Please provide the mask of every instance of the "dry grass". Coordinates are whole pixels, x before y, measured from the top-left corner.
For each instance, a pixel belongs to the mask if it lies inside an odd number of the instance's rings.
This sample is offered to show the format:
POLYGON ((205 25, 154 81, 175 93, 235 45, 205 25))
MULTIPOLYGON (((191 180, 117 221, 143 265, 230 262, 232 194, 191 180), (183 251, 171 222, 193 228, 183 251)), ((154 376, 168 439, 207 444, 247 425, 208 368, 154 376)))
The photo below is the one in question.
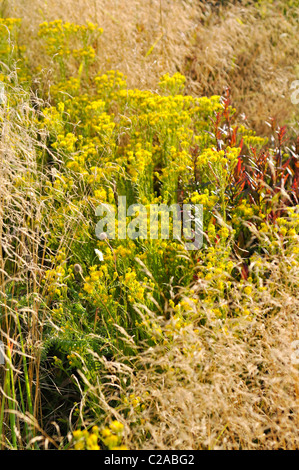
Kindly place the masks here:
MULTIPOLYGON (((260 295, 256 293, 252 296, 250 310, 256 313, 250 318, 243 316, 220 321, 202 302, 194 313, 206 318, 205 325, 200 327, 200 333, 195 329, 196 322, 177 332, 172 342, 148 348, 134 362, 134 366, 128 368, 128 358, 118 363, 108 362, 99 358, 107 372, 107 384, 89 385, 94 402, 104 409, 108 416, 122 420, 123 409, 128 409, 120 397, 131 395, 139 397, 144 409, 132 406, 124 423, 127 427, 127 444, 129 448, 156 449, 298 449, 299 399, 299 383, 298 366, 292 360, 293 349, 292 343, 298 336, 298 293, 293 288, 298 280, 298 272, 290 279, 282 278, 281 269, 288 259, 273 258, 268 288, 260 295), (275 290, 269 287, 273 281, 275 290)), ((161 328, 163 337, 167 337, 168 329, 166 320, 154 318, 161 328)), ((210 285, 194 284, 195 292, 203 291, 209 292, 210 285)), ((235 289, 231 306, 239 305, 240 293, 235 289)))
MULTIPOLYGON (((284 267, 291 265, 291 258, 282 253, 267 261, 271 266, 266 291, 252 294, 250 306, 252 318, 242 316, 219 321, 200 299, 192 324, 178 331, 173 341, 146 348, 135 358, 122 357, 118 363, 98 357, 104 368, 103 377, 91 381, 88 370, 80 376, 88 387, 82 395, 81 408, 87 402, 91 410, 105 412, 107 423, 112 416, 124 421, 128 448, 141 449, 298 449, 299 399, 299 384, 298 367, 292 363, 292 342, 299 337, 298 321, 299 311, 298 293, 299 273, 294 268, 289 275, 284 267), (144 408, 129 407, 121 400, 130 393, 140 398, 144 408), (205 324, 196 331, 201 318, 205 318, 205 324)), ((61 18, 68 21, 96 21, 105 29, 99 48, 99 66, 102 70, 117 69, 127 74, 129 87, 154 88, 161 73, 179 70, 188 74, 188 91, 199 94, 217 94, 227 85, 231 85, 235 104, 249 115, 255 128, 265 132, 264 121, 270 114, 280 120, 292 116, 293 110, 288 95, 289 81, 298 78, 296 42, 297 19, 283 17, 277 12, 264 18, 250 7, 246 10, 239 5, 231 5, 217 17, 195 2, 147 0, 60 1, 12 0, 5 8, 5 14, 24 18, 24 34, 33 34, 41 21, 61 18)), ((28 95, 21 101, 22 90, 15 89, 20 105, 8 115, 2 115, 0 191, 0 231, 2 250, 0 254, 2 335, 13 339, 12 354, 17 380, 23 381, 22 356, 28 354, 29 376, 34 417, 40 417, 39 350, 44 318, 39 316, 40 275, 46 256, 42 248, 48 230, 41 194, 45 176, 37 168, 37 149, 41 149, 35 126, 28 116, 33 112, 28 95), (19 350, 20 333, 17 328, 14 295, 15 285, 23 287, 22 332, 26 341, 25 350, 19 350), (34 174, 30 187, 18 186, 17 181, 28 172, 34 174), (34 226, 28 226, 27 219, 36 221, 34 226)), ((194 290, 199 299, 211 289, 208 284, 195 283, 194 290)), ((236 288, 229 307, 242 306, 240 294, 236 288)), ((32 64, 40 52, 33 41, 29 46, 32 64)), ((163 318, 154 318, 164 336, 168 322, 163 318)), ((127 336, 132 348, 133 339, 127 336)))
POLYGON ((197 25, 194 36, 194 44, 186 66, 193 81, 192 84, 197 93, 209 96, 214 93, 221 94, 225 86, 230 86, 235 106, 249 118, 250 125, 260 134, 268 133, 268 128, 265 122, 270 116, 276 119, 281 125, 286 121, 291 121, 294 117, 294 112, 298 112, 292 104, 290 96, 290 85, 292 81, 299 78, 299 55, 297 45, 298 17, 299 7, 295 8, 286 15, 282 14, 281 2, 274 2, 272 6, 266 1, 260 8, 255 5, 243 7, 243 1, 222 9, 218 16, 209 11, 205 22, 197 25))
MULTIPOLYGON (((38 24, 45 20, 49 21, 60 19, 80 24, 86 21, 97 22, 104 30, 98 50, 98 61, 97 65, 101 71, 112 70, 119 70, 127 76, 129 86, 147 88, 155 87, 159 77, 166 72, 173 73, 179 69, 189 49, 190 36, 196 25, 196 18, 199 12, 192 2, 185 2, 181 0, 106 0, 102 1, 94 0, 78 0, 70 2, 61 0, 46 2, 39 0, 30 1, 25 0, 11 3, 7 13, 22 17, 24 21, 24 28, 25 34, 37 32, 38 24)), ((36 44, 32 44, 32 55, 40 53, 36 48, 36 44)))
POLYGON ((258 6, 252 2, 225 2, 223 7, 216 6, 218 2, 197 2, 178 0, 96 0, 56 1, 28 0, 12 1, 3 8, 6 15, 23 17, 23 28, 31 54, 31 63, 41 62, 40 49, 31 39, 36 31, 40 22, 61 19, 74 22, 95 21, 105 30, 99 45, 97 67, 102 71, 117 69, 127 74, 129 87, 155 88, 158 79, 163 73, 179 71, 187 76, 187 92, 199 95, 221 94, 226 86, 231 86, 233 101, 238 111, 246 115, 251 126, 260 134, 269 134, 269 127, 264 123, 271 115, 281 125, 286 121, 296 125, 297 109, 290 101, 290 83, 298 77, 299 55, 297 45, 298 17, 298 7, 292 7, 285 16, 282 12, 283 2, 263 2, 258 6))
POLYGON ((266 321, 262 318, 257 318, 251 323, 245 322, 240 326, 229 326, 226 337, 220 332, 208 330, 200 345, 195 335, 187 334, 178 339, 171 350, 148 352, 146 360, 150 372, 144 371, 141 375, 141 382, 137 386, 137 392, 148 390, 152 398, 144 417, 146 425, 152 436, 146 443, 147 448, 205 449, 290 449, 299 448, 296 433, 298 426, 298 393, 299 389, 298 372, 290 360, 294 323, 298 323, 298 313, 287 309, 282 312, 282 318, 266 321), (193 344, 202 348, 199 353, 187 356, 183 351, 193 344), (162 379, 159 367, 164 371, 162 379), (242 338, 237 339, 241 330, 242 338))
MULTIPOLYGON (((39 377, 39 368, 42 327, 42 319, 39 315, 41 286, 40 281, 46 254, 42 248, 42 241, 46 235, 44 215, 44 207, 41 195, 46 176, 40 172, 37 163, 37 154, 43 147, 42 138, 37 136, 37 129, 32 117, 34 113, 29 95, 21 88, 15 85, 6 85, 7 99, 12 106, 1 106, 0 111, 1 126, 0 147, 0 275, 0 310, 1 314, 0 335, 2 340, 9 345, 9 353, 10 357, 6 356, 7 363, 15 375, 12 383, 7 382, 9 375, 4 373, 4 367, 0 366, 1 386, 1 407, 1 445, 6 445, 2 440, 7 428, 15 420, 15 429, 20 428, 20 415, 29 411, 33 419, 39 414, 40 400, 39 377), (13 397, 20 384, 24 385, 26 399, 24 404, 9 400, 10 391, 13 397), (9 415, 8 408, 13 409, 18 415, 9 415), (24 360, 26 365, 24 370, 24 360)), ((14 72, 10 76, 10 81, 14 83, 14 72)), ((13 439, 18 439, 16 434, 13 439)))

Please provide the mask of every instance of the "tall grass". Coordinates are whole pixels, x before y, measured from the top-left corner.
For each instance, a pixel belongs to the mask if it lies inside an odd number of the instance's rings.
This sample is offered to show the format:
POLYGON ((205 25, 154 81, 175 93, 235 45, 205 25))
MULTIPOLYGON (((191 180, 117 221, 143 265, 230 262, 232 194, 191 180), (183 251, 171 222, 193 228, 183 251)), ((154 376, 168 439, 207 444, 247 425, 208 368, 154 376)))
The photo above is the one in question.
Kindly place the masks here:
POLYGON ((261 130, 267 112, 292 119, 292 109, 286 101, 277 100, 276 91, 297 76, 291 66, 296 26, 296 4, 283 11, 281 2, 223 2, 151 1, 75 2, 35 2, 35 9, 25 1, 2 5, 2 15, 22 16, 23 26, 14 20, 0 22, 1 76, 6 92, 0 107, 0 340, 4 342, 5 364, 0 366, 0 432, 2 449, 85 449, 298 449, 298 364, 294 340, 298 340, 299 232, 298 194, 299 184, 298 149, 292 140, 287 141, 286 129, 271 121, 269 146, 264 136, 256 136, 240 113, 250 114, 254 128, 261 130), (199 251, 187 251, 182 240, 98 240, 95 234, 97 205, 110 204, 118 212, 118 196, 126 194, 129 204, 178 203, 190 202, 204 205, 204 245, 199 251), (283 58, 276 56, 276 47, 286 52, 283 58), (231 95, 239 107, 237 113, 231 106, 231 95), (230 84, 234 95, 222 90, 230 84), (256 53, 259 40, 266 44, 256 53), (265 101, 270 109, 259 109, 265 101), (256 82, 261 89, 254 95, 256 82))
POLYGON ((272 1, 201 2, 158 0, 126 0, 102 1, 94 0, 70 2, 51 1, 46 4, 39 0, 3 3, 5 15, 22 16, 24 36, 31 39, 32 63, 40 62, 40 49, 33 38, 40 22, 59 18, 76 23, 88 21, 96 22, 105 30, 98 50, 99 58, 97 65, 101 70, 117 69, 125 74, 131 87, 153 89, 161 75, 178 71, 187 76, 187 91, 198 96, 208 96, 222 93, 227 86, 231 87, 233 100, 238 112, 247 118, 250 126, 260 134, 269 135, 271 131, 265 122, 272 116, 280 126, 288 122, 297 129, 298 113, 290 98, 290 85, 298 76, 298 52, 297 48, 298 2, 276 0, 272 1))

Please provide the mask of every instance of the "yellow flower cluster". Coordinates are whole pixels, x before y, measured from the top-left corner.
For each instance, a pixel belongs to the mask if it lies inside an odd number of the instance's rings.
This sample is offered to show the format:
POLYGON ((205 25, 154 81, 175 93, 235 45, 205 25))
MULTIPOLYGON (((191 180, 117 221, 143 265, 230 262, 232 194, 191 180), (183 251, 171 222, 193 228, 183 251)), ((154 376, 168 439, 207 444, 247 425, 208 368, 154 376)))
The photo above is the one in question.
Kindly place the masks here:
POLYGON ((93 60, 95 56, 95 52, 91 44, 96 39, 103 33, 103 30, 96 25, 89 22, 87 25, 79 25, 68 22, 64 22, 61 20, 57 20, 50 22, 45 22, 40 24, 38 36, 46 42, 46 52, 51 56, 64 58, 71 55, 75 58, 80 59, 86 59, 93 60), (78 47, 74 46, 78 43, 78 47))
POLYGON ((119 278, 123 285, 127 288, 128 294, 128 298, 129 302, 142 302, 144 299, 145 291, 145 284, 147 280, 145 277, 144 284, 135 278, 137 278, 137 273, 130 268, 128 268, 124 276, 120 276, 120 278, 119 278))
MULTIPOLYGON (((55 295, 61 298, 66 295, 67 289, 67 285, 66 281, 68 273, 66 271, 66 256, 65 249, 61 249, 57 254, 52 260, 53 264, 53 268, 45 271, 43 277, 42 282, 45 286, 48 298, 50 298, 55 295)), ((57 313, 60 311, 59 309, 57 313)))
POLYGON ((126 77, 122 73, 118 71, 111 70, 103 74, 95 77, 95 82, 98 94, 106 100, 111 100, 116 97, 119 90, 126 90, 126 77))
MULTIPOLYGON (((10 61, 10 59, 16 59, 18 56, 18 52, 24 52, 25 48, 24 46, 15 47, 18 43, 18 38, 20 25, 22 20, 18 18, 0 18, 0 61, 10 61)), ((23 71, 25 70, 19 71, 19 77, 20 79, 23 71)), ((6 77, 5 79, 0 81, 6 81, 6 77)))
POLYGON ((243 138, 244 144, 249 148, 251 147, 256 149, 260 149, 267 144, 268 140, 267 138, 264 138, 256 136, 252 136, 244 135, 243 138))
POLYGON ((99 441, 99 431, 97 426, 94 426, 90 432, 87 430, 77 430, 73 432, 74 451, 75 450, 100 450, 99 441))
POLYGON ((82 430, 78 429, 73 432, 73 448, 76 450, 100 450, 100 440, 110 450, 128 450, 127 447, 122 444, 124 429, 124 425, 120 422, 114 419, 108 427, 104 427, 101 431, 98 426, 93 426, 89 432, 87 429, 82 430))
POLYGON ((110 423, 109 427, 105 427, 101 432, 101 437, 102 441, 106 447, 110 450, 128 450, 127 447, 122 444, 123 438, 124 429, 124 425, 120 422, 115 420, 110 423))
POLYGON ((73 133, 67 133, 66 135, 60 134, 57 137, 57 141, 51 145, 55 149, 59 148, 60 150, 64 150, 70 153, 71 153, 75 151, 75 145, 78 139, 77 138, 73 133))
POLYGON ((4 28, 7 30, 11 31, 13 30, 15 26, 20 26, 20 25, 22 21, 20 18, 0 18, 0 27, 1 29, 4 28))
MULTIPOLYGON (((213 208, 218 201, 218 196, 211 194, 210 193, 208 189, 206 188, 201 195, 197 192, 192 193, 190 199, 193 204, 201 204, 206 208, 210 209, 213 208)), ((187 199, 186 202, 187 204, 187 199)))
POLYGON ((168 73, 162 76, 160 80, 159 85, 160 89, 164 92, 168 92, 174 95, 178 94, 182 92, 184 88, 186 80, 185 76, 182 75, 178 72, 171 76, 168 73))
POLYGON ((85 278, 85 280, 84 289, 87 293, 92 294, 96 288, 100 293, 104 288, 101 282, 105 277, 106 276, 108 276, 108 268, 106 264, 104 264, 99 268, 99 270, 97 266, 91 266, 89 269, 90 275, 85 278))

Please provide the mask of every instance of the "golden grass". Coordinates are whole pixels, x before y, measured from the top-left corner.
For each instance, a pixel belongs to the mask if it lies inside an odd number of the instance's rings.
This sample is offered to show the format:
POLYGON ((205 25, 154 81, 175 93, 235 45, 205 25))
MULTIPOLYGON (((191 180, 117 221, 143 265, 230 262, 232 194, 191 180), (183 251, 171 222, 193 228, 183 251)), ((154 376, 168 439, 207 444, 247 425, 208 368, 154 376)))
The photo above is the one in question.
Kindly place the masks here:
MULTIPOLYGON (((270 264, 269 284, 262 294, 253 293, 250 308, 253 315, 221 320, 201 302, 193 312, 196 316, 201 315, 207 320, 199 331, 195 329, 195 322, 177 332, 172 342, 148 348, 128 365, 128 358, 117 363, 98 358, 107 372, 107 384, 90 384, 89 392, 95 402, 106 411, 108 423, 111 418, 123 420, 122 411, 128 406, 122 399, 132 394, 141 404, 134 407, 134 401, 124 423, 127 433, 127 447, 135 449, 224 449, 228 450, 249 449, 298 449, 299 397, 299 383, 298 366, 292 359, 294 352, 292 344, 299 334, 298 320, 299 312, 298 292, 292 288, 298 280, 298 271, 289 279, 281 271, 288 262, 288 258, 280 259, 273 257, 270 264)), ((167 338, 169 321, 155 318, 161 330, 161 336, 167 338)), ((197 294, 203 290, 207 294, 212 287, 208 284, 196 283, 193 288, 197 294)), ((233 306, 240 306, 240 292, 235 289, 233 306)))
POLYGON ((280 124, 294 120, 294 112, 299 112, 291 102, 290 93, 290 85, 292 81, 299 78, 299 55, 297 45, 298 19, 299 7, 289 10, 288 15, 282 15, 282 2, 263 2, 261 7, 254 5, 244 8, 243 1, 225 8, 217 16, 210 10, 204 24, 197 24, 192 52, 187 59, 187 66, 194 87, 197 93, 209 96, 212 92, 220 95, 226 86, 230 86, 234 103, 238 111, 244 113, 248 118, 250 125, 261 134, 266 134, 269 129, 265 123, 271 115, 280 124))
MULTIPOLYGON (((67 1, 59 0, 45 2, 40 0, 26 1, 13 1, 7 10, 10 15, 23 17, 24 23, 24 31, 26 35, 30 32, 36 31, 40 22, 45 20, 50 21, 59 19, 80 24, 86 21, 97 22, 104 30, 98 50, 98 67, 103 71, 112 69, 119 70, 128 76, 128 86, 150 88, 156 84, 159 77, 166 72, 173 73, 180 67, 188 50, 188 43, 190 35, 196 24, 195 20, 198 10, 189 2, 162 0, 86 0, 67 1)), ((37 49, 36 45, 32 43, 32 49, 37 49)), ((39 51, 34 50, 33 55, 39 51)))
POLYGON ((102 71, 117 69, 127 75, 129 87, 154 88, 162 73, 179 71, 187 76, 187 92, 199 95, 221 94, 226 86, 231 86, 233 102, 238 112, 248 116, 249 124, 260 134, 269 134, 269 127, 264 123, 272 116, 281 125, 287 121, 295 125, 299 115, 296 106, 292 105, 290 97, 290 83, 299 77, 299 54, 297 46, 298 20, 299 7, 291 7, 287 15, 282 14, 284 3, 280 1, 255 3, 251 2, 225 2, 224 6, 216 6, 220 2, 196 2, 180 0, 79 0, 73 1, 51 0, 47 2, 40 0, 14 0, 3 4, 3 12, 7 15, 23 17, 23 30, 31 50, 32 64, 41 50, 34 41, 30 42, 30 34, 37 31, 38 24, 45 20, 50 21, 58 18, 72 22, 94 21, 105 29, 98 48, 97 67, 102 71))
MULTIPOLYGON (((292 363, 292 342, 299 337, 298 325, 299 307, 297 286, 299 273, 294 268, 289 275, 284 267, 291 265, 291 259, 283 253, 268 260, 269 281, 263 293, 253 292, 250 303, 252 318, 242 316, 221 321, 203 304, 201 292, 209 293, 210 284, 194 283, 193 290, 200 300, 194 315, 194 322, 178 331, 172 342, 147 348, 135 358, 120 358, 118 363, 98 356, 104 369, 106 382, 89 382, 88 372, 79 374, 90 387, 82 397, 81 406, 89 399, 97 412, 98 408, 105 411, 107 422, 111 416, 123 420, 122 411, 129 409, 122 396, 130 394, 140 398, 141 407, 132 406, 126 418, 126 442, 129 448, 146 449, 298 449, 299 399, 298 366, 292 363), (206 320, 199 333, 194 331, 201 316, 206 320)), ((288 96, 289 82, 298 77, 296 41, 297 18, 284 18, 274 7, 259 14, 251 7, 245 9, 240 5, 231 5, 222 10, 218 16, 196 2, 156 0, 51 1, 31 0, 13 0, 4 7, 5 14, 24 18, 23 35, 33 35, 41 21, 61 18, 68 21, 82 22, 86 20, 97 21, 104 31, 98 51, 99 55, 98 65, 101 70, 117 69, 127 74, 129 87, 154 88, 161 74, 178 70, 188 75, 187 91, 201 95, 221 93, 226 84, 231 86, 235 105, 250 116, 251 123, 258 131, 267 131, 264 122, 270 114, 280 120, 291 117, 294 110, 288 96)), ((47 230, 42 218, 39 232, 26 225, 26 213, 32 218, 42 217, 43 207, 41 199, 43 176, 37 172, 35 148, 38 144, 36 130, 26 119, 29 101, 25 98, 13 115, 1 116, 3 124, 0 146, 1 163, 0 182, 0 231, 3 254, 0 260, 2 293, 0 307, 5 313, 1 332, 19 339, 18 331, 9 331, 15 317, 13 300, 8 302, 4 294, 4 286, 21 280, 27 287, 28 305, 24 304, 22 325, 28 348, 33 354, 28 376, 34 379, 33 416, 39 416, 39 345, 42 327, 37 318, 38 296, 32 301, 30 294, 39 294, 39 273, 43 268, 44 253, 37 253, 47 230), (35 174, 32 187, 19 189, 15 181, 28 171, 35 174), (8 277, 5 263, 15 263, 16 278, 8 277)), ((16 372, 22 356, 16 339, 13 350, 16 372)), ((40 51, 35 42, 28 45, 32 64, 40 51)), ((169 323, 164 318, 154 318, 164 336, 169 323)), ((240 293, 236 289, 231 307, 241 306, 240 293)), ((134 339, 126 336, 132 347, 134 339)))
MULTIPOLYGON (((42 187, 45 181, 45 175, 40 172, 37 165, 37 152, 43 147, 43 139, 41 133, 38 139, 35 123, 32 119, 32 104, 27 93, 21 87, 8 85, 6 89, 10 103, 16 102, 12 107, 1 106, 0 111, 1 126, 0 149, 0 304, 1 317, 0 330, 1 339, 9 345, 9 358, 6 350, 6 360, 14 374, 14 384, 10 384, 12 397, 20 383, 25 384, 26 404, 17 404, 16 400, 10 403, 7 380, 3 381, 5 375, 3 366, 0 366, 1 386, 1 404, 2 408, 1 427, 4 421, 4 429, 12 418, 16 420, 15 429, 20 428, 20 415, 29 411, 33 420, 39 413, 40 399, 39 376, 40 344, 42 332, 42 318, 38 315, 41 288, 40 281, 46 254, 41 247, 41 241, 46 234, 43 202, 41 198, 42 187), (7 408, 13 409, 16 415, 9 415, 7 408), (36 220, 34 226, 27 221, 36 220), (23 361, 27 361, 25 370, 23 361), (20 296, 23 300, 19 304, 20 296)), ((1 431, 1 445, 5 445, 3 441, 3 435, 1 431)), ((13 82, 13 71, 11 77, 13 82)))

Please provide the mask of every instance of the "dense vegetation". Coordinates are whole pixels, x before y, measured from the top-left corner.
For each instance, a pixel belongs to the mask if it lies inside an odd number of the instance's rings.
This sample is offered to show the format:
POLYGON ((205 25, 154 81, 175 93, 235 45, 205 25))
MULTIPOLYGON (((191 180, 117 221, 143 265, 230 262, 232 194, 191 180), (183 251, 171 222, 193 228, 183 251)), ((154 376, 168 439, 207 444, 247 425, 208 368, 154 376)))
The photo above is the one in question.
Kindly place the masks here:
MULTIPOLYGON (((274 115, 267 117, 269 131, 264 132, 264 114, 258 114, 257 105, 266 103, 270 88, 253 101, 247 93, 259 79, 267 82, 258 59, 249 51, 234 58, 240 81, 231 67, 218 83, 218 59, 204 59, 198 46, 201 36, 196 33, 178 54, 163 55, 173 46, 163 31, 150 34, 141 18, 135 20, 135 55, 128 51, 129 67, 125 56, 130 43, 123 35, 123 49, 108 61, 105 28, 90 15, 85 22, 50 19, 50 15, 36 27, 34 14, 30 31, 22 28, 29 21, 21 6, 16 19, 4 1, 0 23, 1 98, 0 111, 0 209, 0 321, 5 363, 1 368, 0 434, 2 448, 21 449, 67 448, 84 449, 298 449, 298 357, 293 343, 298 339, 299 235, 299 167, 295 109, 290 107, 288 115, 279 115, 279 104, 273 97, 274 115), (97 208, 108 203, 118 215, 120 196, 149 210, 150 204, 203 204, 204 243, 200 250, 186 250, 185 239, 118 238, 96 237, 97 208), (198 49, 198 57, 189 54, 198 49)), ((176 1, 176 7, 186 14, 181 23, 190 25, 192 11, 198 13, 198 29, 220 34, 226 48, 224 21, 247 30, 242 35, 244 48, 253 24, 265 25, 275 11, 291 37, 298 26, 298 2, 197 2, 176 1)), ((277 67, 279 74, 291 67, 292 44, 277 67)), ((265 34, 265 48, 272 59, 279 44, 265 34)), ((104 10, 100 13, 113 19, 113 32, 122 28, 114 14, 104 10)), ((166 28, 162 9, 154 2, 161 28, 166 28)), ((68 17, 67 7, 57 17, 68 17)), ((227 61, 228 50, 218 52, 227 61)), ((127 225, 135 217, 127 216, 127 225)))

